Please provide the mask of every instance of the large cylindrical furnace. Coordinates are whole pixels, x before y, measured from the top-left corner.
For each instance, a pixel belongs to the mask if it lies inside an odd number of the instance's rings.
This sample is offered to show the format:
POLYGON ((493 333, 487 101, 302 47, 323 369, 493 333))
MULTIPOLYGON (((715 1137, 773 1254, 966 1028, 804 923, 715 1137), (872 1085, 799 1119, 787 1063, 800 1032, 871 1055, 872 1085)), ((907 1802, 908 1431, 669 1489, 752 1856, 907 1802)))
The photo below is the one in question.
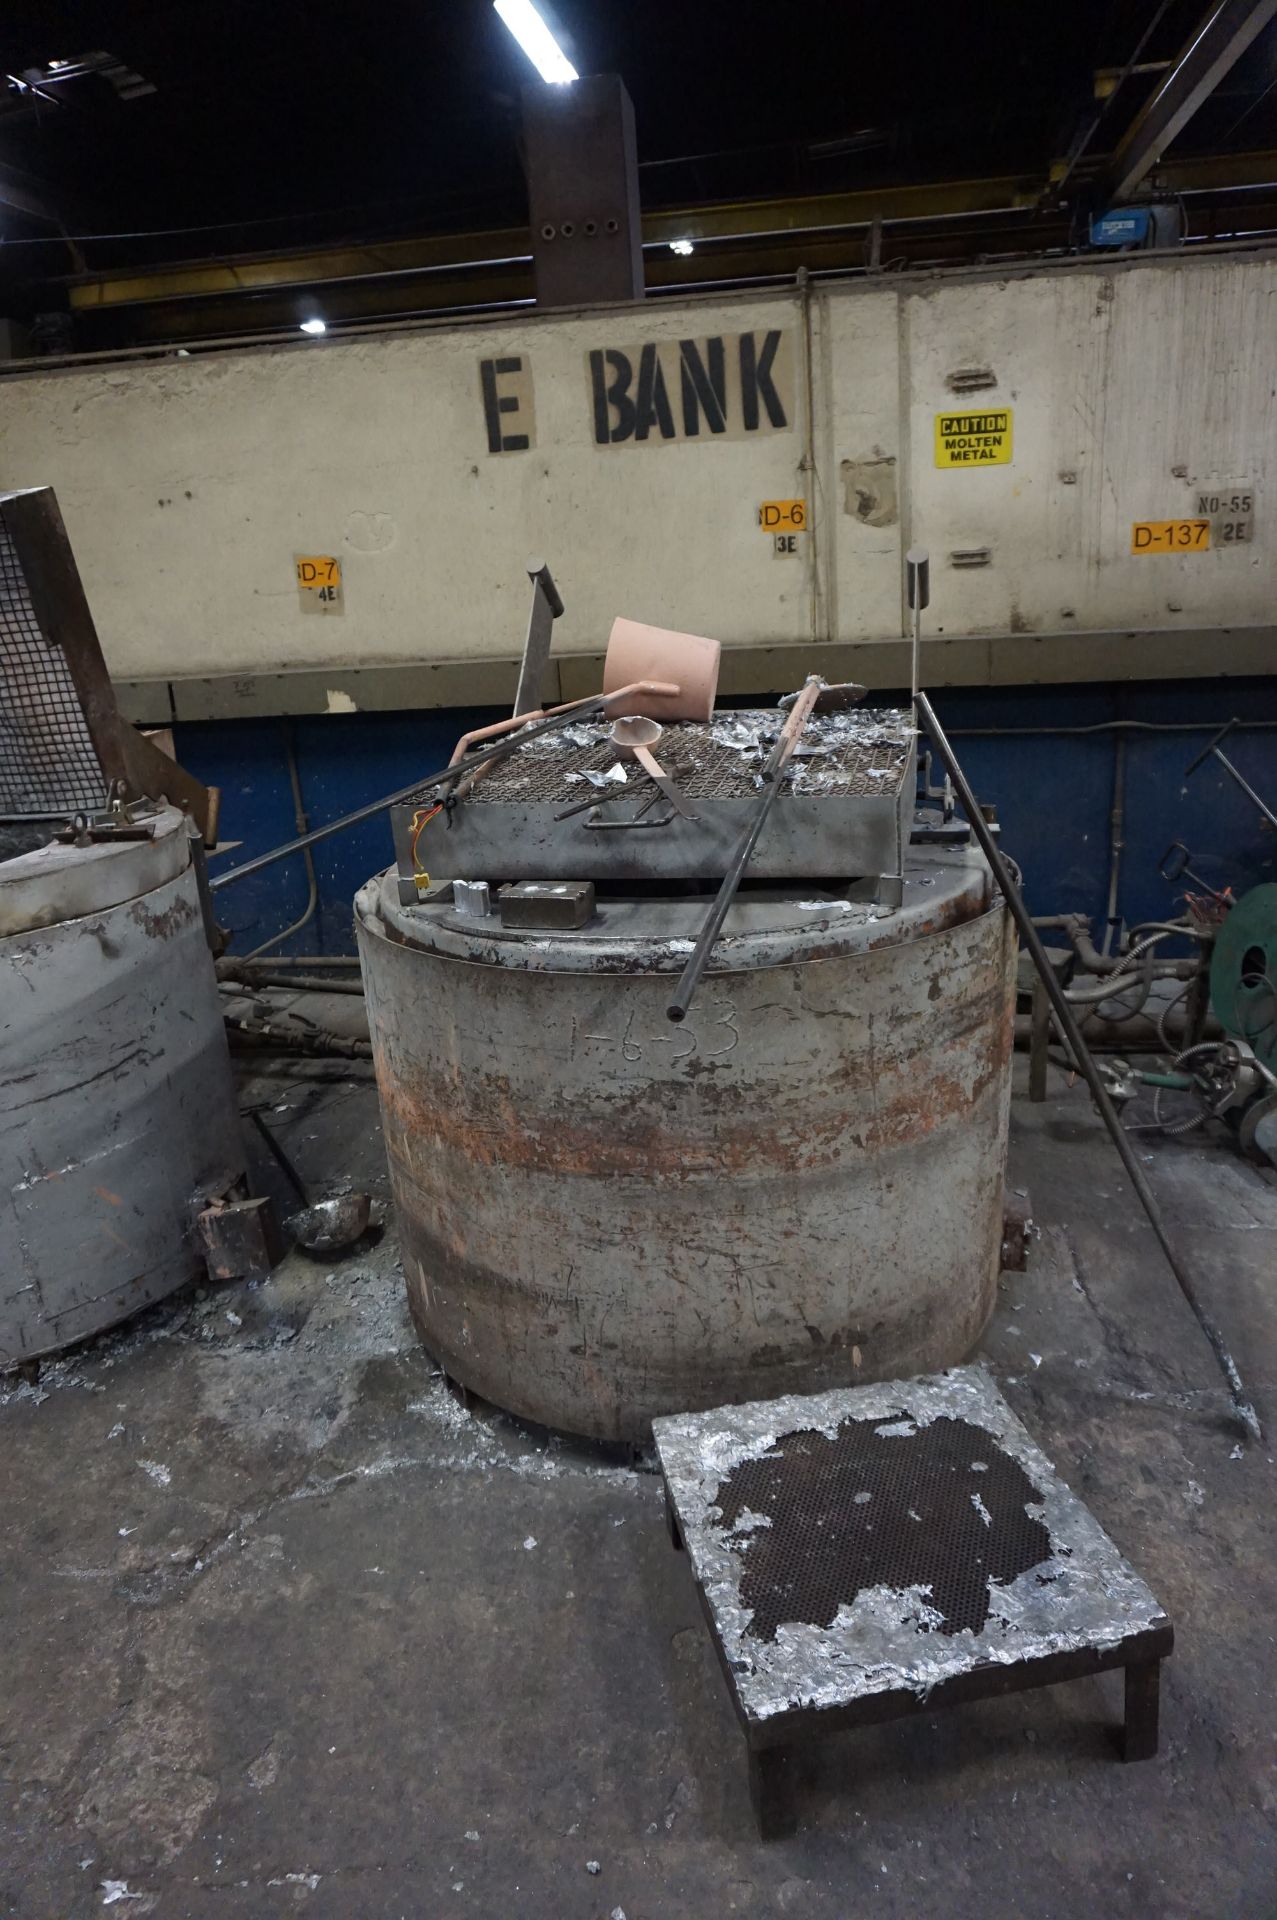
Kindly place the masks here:
POLYGON ((704 900, 642 893, 599 898, 596 916, 580 929, 525 931, 463 916, 450 894, 405 906, 394 868, 359 892, 357 922, 408 1294, 424 1342, 457 1381, 522 1416, 599 1438, 640 1440, 654 1414, 926 1371, 960 1361, 977 1342, 993 1306, 1002 1231, 1015 965, 1015 933, 978 852, 962 847, 912 850, 897 910, 777 885, 739 899, 689 1019, 676 1027, 665 1016, 671 986, 704 913, 704 900))

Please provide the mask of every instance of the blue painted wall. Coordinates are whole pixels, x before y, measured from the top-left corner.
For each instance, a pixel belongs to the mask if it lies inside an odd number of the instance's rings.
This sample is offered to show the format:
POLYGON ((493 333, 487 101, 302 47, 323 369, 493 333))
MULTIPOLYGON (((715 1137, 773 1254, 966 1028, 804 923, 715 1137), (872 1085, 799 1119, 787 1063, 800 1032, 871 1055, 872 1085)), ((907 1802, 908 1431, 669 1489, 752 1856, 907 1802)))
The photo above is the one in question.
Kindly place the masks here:
MULTIPOLYGON (((1254 809, 1212 759, 1186 782, 1183 770, 1220 725, 1236 713, 1253 729, 1235 733, 1224 750, 1270 806, 1277 807, 1277 679, 1095 685, 1062 688, 952 689, 935 695, 935 705, 977 793, 998 805, 1004 845, 1022 867, 1033 912, 1084 911, 1099 925, 1107 894, 1116 732, 1062 732, 1126 719, 1176 731, 1125 731, 1125 848, 1118 907, 1129 923, 1160 918, 1175 909, 1179 891, 1158 876, 1158 860, 1171 841, 1184 840, 1204 881, 1237 891, 1277 875, 1277 834, 1261 826, 1254 809)), ((401 787, 445 762, 459 733, 500 715, 491 709, 433 711, 179 725, 175 732, 179 758, 199 779, 222 786, 222 833, 242 845, 213 859, 212 873, 291 838, 295 831, 285 743, 291 729, 307 816, 313 827, 401 787)), ((354 951, 350 901, 359 885, 393 857, 388 821, 381 815, 313 849, 321 899, 315 921, 278 951, 348 955, 354 951)), ((308 892, 302 859, 296 856, 216 895, 218 918, 233 929, 232 952, 244 953, 299 917, 308 892)))

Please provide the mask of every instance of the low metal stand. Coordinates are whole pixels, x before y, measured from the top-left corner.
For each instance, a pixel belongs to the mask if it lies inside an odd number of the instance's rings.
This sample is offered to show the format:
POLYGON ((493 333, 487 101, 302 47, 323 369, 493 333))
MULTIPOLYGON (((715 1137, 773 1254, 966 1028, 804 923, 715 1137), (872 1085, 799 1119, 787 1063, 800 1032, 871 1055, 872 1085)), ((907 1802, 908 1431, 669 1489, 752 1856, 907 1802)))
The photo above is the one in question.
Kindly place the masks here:
POLYGON ((1124 1760, 1150 1759, 1157 1751, 1160 1662, 1173 1648, 1173 1627, 1153 1596, 1080 1501, 1063 1485, 982 1369, 972 1367, 931 1378, 668 1417, 653 1422, 673 1544, 686 1548, 709 1629, 747 1742, 751 1799, 764 1840, 795 1831, 794 1750, 799 1742, 840 1730, 1121 1668, 1125 1670, 1124 1760))

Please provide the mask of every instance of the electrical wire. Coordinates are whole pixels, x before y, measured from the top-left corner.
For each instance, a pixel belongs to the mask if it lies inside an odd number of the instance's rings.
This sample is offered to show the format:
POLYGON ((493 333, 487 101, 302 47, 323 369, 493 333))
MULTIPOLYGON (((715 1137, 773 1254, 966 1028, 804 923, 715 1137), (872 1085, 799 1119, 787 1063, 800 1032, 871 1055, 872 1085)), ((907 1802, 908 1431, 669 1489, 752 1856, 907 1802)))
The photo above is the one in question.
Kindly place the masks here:
POLYGON ((430 876, 421 866, 418 854, 418 840, 423 829, 443 808, 443 802, 415 811, 410 824, 410 855, 413 872, 413 880, 418 892, 424 892, 430 885, 430 876))
MULTIPOLYGON (((1066 997, 1074 1006, 1097 1005, 1113 996, 1113 986, 1120 976, 1129 972, 1134 963, 1168 936, 1167 930, 1156 933, 1129 950, 1114 969, 1105 975, 1095 987, 1076 989, 1066 989, 1066 997)), ((1146 1001, 1152 982, 1151 966, 1144 979, 1146 1001)), ((1183 928, 1173 930, 1182 933, 1183 928)))
POLYGON ((1177 990, 1163 1005, 1156 1018, 1156 1029, 1159 1041, 1168 1053, 1173 1052, 1175 1043, 1168 1034, 1165 1024, 1166 1017, 1185 995, 1192 984, 1192 979, 1184 981, 1177 990))

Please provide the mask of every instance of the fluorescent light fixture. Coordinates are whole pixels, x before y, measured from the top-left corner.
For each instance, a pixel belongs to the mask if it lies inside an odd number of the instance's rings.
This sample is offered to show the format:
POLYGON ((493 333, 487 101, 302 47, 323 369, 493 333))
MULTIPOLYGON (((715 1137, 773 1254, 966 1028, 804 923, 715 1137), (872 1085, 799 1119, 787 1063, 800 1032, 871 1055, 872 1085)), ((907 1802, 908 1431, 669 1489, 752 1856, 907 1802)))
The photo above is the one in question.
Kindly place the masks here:
POLYGON ((322 335, 327 332, 326 322, 320 317, 311 317, 300 323, 300 330, 307 335, 316 336, 322 335))
POLYGON ((681 238, 670 241, 670 250, 677 255, 688 256, 694 253, 694 243, 689 239, 681 238))
POLYGON ((545 82, 560 84, 576 80, 579 76, 556 42, 551 31, 531 0, 494 0, 494 8, 545 82))

